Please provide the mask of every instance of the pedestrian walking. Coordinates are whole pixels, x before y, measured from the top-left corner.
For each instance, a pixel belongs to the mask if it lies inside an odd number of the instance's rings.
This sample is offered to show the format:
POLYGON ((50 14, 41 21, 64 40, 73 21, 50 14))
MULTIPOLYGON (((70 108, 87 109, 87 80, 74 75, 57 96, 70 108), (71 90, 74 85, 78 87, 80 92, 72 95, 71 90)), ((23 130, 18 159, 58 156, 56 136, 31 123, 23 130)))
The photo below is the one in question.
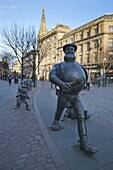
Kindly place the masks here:
POLYGON ((9 84, 11 87, 12 78, 11 74, 8 78, 9 84))
POLYGON ((100 77, 98 77, 97 80, 98 88, 101 86, 100 77))
POLYGON ((87 84, 85 83, 83 90, 86 90, 87 88, 87 84))
POLYGON ((91 79, 89 75, 88 78, 86 85, 86 89, 89 90, 90 90, 90 87, 91 79))

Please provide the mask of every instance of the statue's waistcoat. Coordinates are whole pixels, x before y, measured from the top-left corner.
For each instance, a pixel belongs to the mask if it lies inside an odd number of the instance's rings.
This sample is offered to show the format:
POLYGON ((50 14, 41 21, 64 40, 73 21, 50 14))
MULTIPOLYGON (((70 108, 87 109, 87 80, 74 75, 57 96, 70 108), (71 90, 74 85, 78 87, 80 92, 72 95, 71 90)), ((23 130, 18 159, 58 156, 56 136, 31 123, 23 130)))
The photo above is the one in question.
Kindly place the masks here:
POLYGON ((84 87, 86 82, 86 74, 84 70, 81 65, 76 62, 63 62, 59 64, 61 65, 59 71, 60 75, 60 79, 64 82, 65 82, 69 83, 68 82, 72 83, 75 82, 72 87, 71 91, 68 93, 72 94, 76 94, 80 92, 84 87), (82 83, 77 85, 76 84, 76 78, 82 80, 82 83))

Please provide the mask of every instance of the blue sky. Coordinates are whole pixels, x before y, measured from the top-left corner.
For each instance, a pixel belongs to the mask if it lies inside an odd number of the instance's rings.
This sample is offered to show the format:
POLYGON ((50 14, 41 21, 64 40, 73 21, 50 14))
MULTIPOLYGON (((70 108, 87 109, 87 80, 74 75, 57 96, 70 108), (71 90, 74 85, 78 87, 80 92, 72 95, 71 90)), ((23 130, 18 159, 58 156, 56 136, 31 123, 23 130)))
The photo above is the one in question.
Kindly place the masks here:
POLYGON ((92 20, 105 14, 106 13, 113 13, 113 0, 0 0, 0 28, 4 27, 5 28, 10 28, 13 23, 15 23, 20 26, 22 25, 29 26, 27 25, 34 26, 35 26, 37 31, 39 30, 41 17, 42 12, 42 8, 44 7, 46 20, 46 24, 48 29, 50 29, 53 27, 55 27, 57 22, 63 24, 68 25, 73 29, 82 25, 92 20))

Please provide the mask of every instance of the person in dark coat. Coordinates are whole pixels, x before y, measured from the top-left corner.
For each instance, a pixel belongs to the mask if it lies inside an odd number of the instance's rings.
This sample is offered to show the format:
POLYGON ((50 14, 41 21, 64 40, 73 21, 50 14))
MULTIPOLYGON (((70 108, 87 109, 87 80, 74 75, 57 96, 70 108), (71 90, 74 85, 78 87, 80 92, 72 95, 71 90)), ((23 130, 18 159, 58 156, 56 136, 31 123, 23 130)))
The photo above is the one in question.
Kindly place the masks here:
POLYGON ((11 74, 8 78, 9 84, 11 87, 12 78, 11 74))

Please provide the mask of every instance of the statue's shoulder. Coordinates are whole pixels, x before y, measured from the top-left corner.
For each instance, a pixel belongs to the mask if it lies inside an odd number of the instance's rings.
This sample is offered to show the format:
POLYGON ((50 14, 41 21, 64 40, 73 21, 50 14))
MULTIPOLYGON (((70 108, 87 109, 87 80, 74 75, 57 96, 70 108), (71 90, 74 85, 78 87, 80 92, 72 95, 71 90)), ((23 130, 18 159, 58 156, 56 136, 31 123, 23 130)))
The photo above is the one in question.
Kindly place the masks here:
POLYGON ((61 70, 65 67, 65 62, 59 62, 61 63, 57 63, 52 66, 55 68, 61 70))
POLYGON ((86 78, 86 82, 88 78, 88 74, 86 70, 83 66, 84 65, 79 64, 81 63, 76 62, 83 70, 85 72, 86 78))
POLYGON ((60 72, 64 72, 66 63, 63 61, 64 62, 60 62, 59 65, 59 70, 60 72))
POLYGON ((59 63, 55 63, 57 64, 54 64, 52 68, 58 68, 59 67, 59 63))
POLYGON ((74 62, 77 66, 78 65, 81 67, 83 67, 81 64, 76 61, 74 62))

